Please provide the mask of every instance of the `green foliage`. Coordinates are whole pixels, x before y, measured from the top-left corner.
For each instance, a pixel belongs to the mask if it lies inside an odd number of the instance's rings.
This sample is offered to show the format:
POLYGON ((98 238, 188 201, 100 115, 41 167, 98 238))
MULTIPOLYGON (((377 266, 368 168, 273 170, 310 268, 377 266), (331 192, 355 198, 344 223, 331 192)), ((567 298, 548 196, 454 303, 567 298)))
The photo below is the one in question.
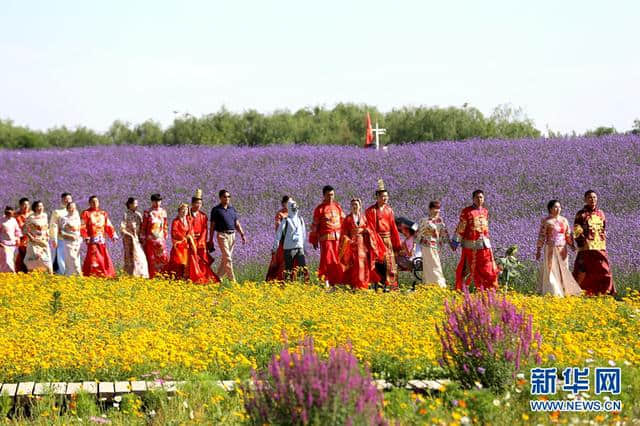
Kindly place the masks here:
MULTIPOLYGON (((378 353, 373 356, 370 365, 373 377, 377 379, 383 379, 398 386, 406 384, 408 380, 416 378, 416 366, 411 360, 402 360, 386 353, 378 353)), ((435 379, 441 376, 434 375, 435 379)), ((440 369, 441 375, 444 371, 440 369)))
POLYGON ((0 418, 2 419, 6 418, 10 411, 13 405, 13 401, 12 398, 6 395, 0 395, 0 418))
POLYGON ((502 271, 499 277, 499 283, 506 287, 513 286, 513 284, 519 280, 525 267, 517 258, 518 248, 517 244, 508 248, 503 256, 495 258, 498 266, 502 271))
POLYGON ((144 407, 149 410, 158 411, 166 405, 167 396, 167 392, 162 389, 156 389, 154 390, 150 390, 143 394, 142 399, 144 407))
POLYGON ((54 315, 62 309, 61 293, 59 290, 55 290, 52 294, 52 298, 50 302, 50 309, 52 314, 54 315))
POLYGON ((54 395, 49 388, 47 393, 41 396, 37 396, 33 399, 30 411, 31 415, 34 419, 49 419, 58 417, 62 414, 64 406, 64 397, 61 395, 54 395))
POLYGON ((269 114, 262 114, 253 109, 234 114, 223 107, 217 112, 198 118, 188 114, 176 117, 171 125, 164 131, 158 122, 151 120, 135 125, 117 119, 103 135, 83 127, 77 127, 74 131, 65 127, 53 128, 43 132, 15 125, 11 120, 0 120, 0 147, 8 149, 130 144, 135 145, 180 145, 184 144, 258 146, 275 144, 348 145, 363 145, 365 132, 365 115, 369 112, 373 122, 389 129, 383 139, 385 144, 398 144, 422 141, 461 140, 472 138, 515 138, 538 137, 542 135, 521 109, 506 105, 498 106, 490 117, 485 117, 478 109, 471 107, 458 108, 420 107, 405 107, 386 113, 379 112, 376 108, 362 104, 341 103, 330 109, 320 106, 303 108, 293 113, 287 110, 278 110, 269 114))
POLYGON ((127 393, 129 394, 124 394, 121 398, 119 405, 120 410, 124 415, 137 416, 140 414, 143 403, 142 399, 137 395, 133 393, 127 393))
POLYGON ((600 126, 593 130, 592 130, 585 132, 585 136, 594 136, 598 137, 603 136, 617 134, 617 130, 613 127, 600 126))
POLYGON ((71 401, 69 405, 70 411, 76 411, 70 414, 77 414, 78 417, 86 417, 95 416, 99 414, 99 408, 97 404, 95 395, 90 394, 86 391, 82 391, 72 396, 71 401))

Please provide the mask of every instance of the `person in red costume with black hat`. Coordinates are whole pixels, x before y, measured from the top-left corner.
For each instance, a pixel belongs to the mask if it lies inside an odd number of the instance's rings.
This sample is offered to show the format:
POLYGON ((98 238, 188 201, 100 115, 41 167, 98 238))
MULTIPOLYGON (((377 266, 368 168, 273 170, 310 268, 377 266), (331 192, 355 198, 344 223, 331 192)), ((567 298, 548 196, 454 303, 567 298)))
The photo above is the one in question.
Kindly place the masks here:
POLYGON ((93 276, 113 278, 117 274, 107 249, 106 245, 105 236, 117 241, 118 237, 106 211, 99 208, 99 198, 94 195, 89 198, 89 208, 81 213, 81 223, 80 232, 87 245, 87 253, 82 268, 82 272, 84 276, 93 276))
POLYGON ((389 196, 382 179, 379 178, 376 193, 376 203, 366 209, 366 217, 370 227, 378 234, 385 246, 383 262, 376 262, 375 269, 380 279, 379 282, 386 290, 398 289, 398 273, 396 259, 398 252, 402 249, 402 245, 393 210, 388 204, 389 196))
POLYGON ((320 248, 320 262, 318 273, 320 279, 324 281, 326 286, 333 285, 341 283, 342 277, 342 267, 338 258, 339 244, 343 221, 345 216, 339 203, 334 201, 335 195, 335 191, 332 186, 328 185, 323 187, 323 202, 314 209, 313 220, 309 237, 309 241, 315 249, 320 248))
POLYGON ((201 265, 205 265, 213 273, 211 267, 214 260, 212 256, 211 257, 207 246, 208 238, 208 217, 202 210, 202 189, 197 189, 195 194, 191 200, 191 205, 188 216, 191 223, 197 256, 201 265))
POLYGON ((495 262, 489 237, 489 229, 488 224, 489 216, 488 211, 484 206, 485 197, 483 190, 475 190, 472 195, 474 203, 462 210, 454 238, 452 240, 452 247, 455 251, 458 246, 462 245, 462 254, 456 272, 456 290, 462 290, 473 282, 477 289, 497 288, 499 271, 495 262))
POLYGON ((574 239, 577 245, 578 251, 575 261, 573 276, 587 295, 615 294, 616 290, 613 281, 606 249, 606 220, 604 212, 597 205, 597 194, 592 190, 587 190, 584 196, 585 207, 576 214, 574 222, 574 239))

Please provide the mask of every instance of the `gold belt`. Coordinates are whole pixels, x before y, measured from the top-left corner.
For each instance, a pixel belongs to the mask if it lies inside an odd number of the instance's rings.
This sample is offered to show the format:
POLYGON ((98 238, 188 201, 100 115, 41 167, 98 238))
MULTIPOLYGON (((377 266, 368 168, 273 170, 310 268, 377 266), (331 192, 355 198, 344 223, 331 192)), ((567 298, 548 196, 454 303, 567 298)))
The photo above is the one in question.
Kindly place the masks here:
POLYGON ((488 248, 486 243, 485 242, 484 238, 480 238, 475 240, 468 240, 464 239, 462 242, 462 247, 464 248, 476 250, 480 250, 486 248, 488 248))
POLYGON ((338 232, 333 232, 325 234, 324 234, 320 236, 319 240, 321 241, 332 240, 338 240, 340 237, 340 233, 338 232))

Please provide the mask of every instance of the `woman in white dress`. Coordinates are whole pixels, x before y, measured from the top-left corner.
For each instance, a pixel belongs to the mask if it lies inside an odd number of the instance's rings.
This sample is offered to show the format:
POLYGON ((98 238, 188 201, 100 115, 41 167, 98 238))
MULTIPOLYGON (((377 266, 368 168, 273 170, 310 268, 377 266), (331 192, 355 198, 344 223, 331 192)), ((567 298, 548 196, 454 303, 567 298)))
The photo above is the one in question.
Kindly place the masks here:
POLYGON ((24 262, 29 272, 38 270, 53 273, 52 266, 51 252, 49 245, 49 231, 48 217, 44 210, 44 204, 40 201, 35 201, 32 206, 33 213, 26 219, 23 232, 28 237, 26 252, 24 262))
POLYGON ((138 202, 135 198, 131 197, 126 202, 127 209, 124 214, 120 226, 121 231, 123 235, 122 239, 123 243, 124 271, 128 274, 138 277, 149 278, 149 273, 147 259, 140 241, 141 224, 143 219, 141 214, 137 210, 138 202))
POLYGON ((4 211, 4 217, 0 218, 0 272, 16 272, 16 267, 15 263, 18 252, 17 246, 22 235, 20 227, 17 221, 14 217, 14 209, 8 205, 4 211))
POLYGON ((440 209, 441 205, 439 201, 431 201, 429 204, 429 216, 420 220, 417 235, 417 239, 421 245, 423 264, 423 284, 436 284, 442 288, 446 288, 446 282, 443 273, 440 258, 440 249, 444 243, 451 244, 449 235, 445 224, 440 215, 440 209))
POLYGON ((82 240, 80 232, 81 222, 79 214, 75 203, 71 202, 66 205, 66 214, 62 216, 58 219, 58 227, 65 242, 64 249, 65 275, 82 275, 80 253, 80 249, 82 240))
POLYGON ((547 206, 549 214, 542 221, 539 232, 536 255, 536 261, 541 259, 538 288, 541 294, 550 294, 561 297, 567 295, 577 295, 581 293, 581 289, 569 269, 568 260, 568 246, 575 250, 573 239, 567 219, 560 215, 561 206, 558 200, 550 200, 547 206))

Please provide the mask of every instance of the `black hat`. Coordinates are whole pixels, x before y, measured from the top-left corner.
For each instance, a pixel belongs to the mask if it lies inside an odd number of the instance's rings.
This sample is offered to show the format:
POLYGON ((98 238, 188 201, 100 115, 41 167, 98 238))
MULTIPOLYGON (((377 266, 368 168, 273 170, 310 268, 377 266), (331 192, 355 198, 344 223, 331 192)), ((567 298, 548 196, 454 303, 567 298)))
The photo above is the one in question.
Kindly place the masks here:
POLYGON ((162 200, 162 196, 161 195, 156 193, 151 195, 151 201, 160 201, 162 200))

